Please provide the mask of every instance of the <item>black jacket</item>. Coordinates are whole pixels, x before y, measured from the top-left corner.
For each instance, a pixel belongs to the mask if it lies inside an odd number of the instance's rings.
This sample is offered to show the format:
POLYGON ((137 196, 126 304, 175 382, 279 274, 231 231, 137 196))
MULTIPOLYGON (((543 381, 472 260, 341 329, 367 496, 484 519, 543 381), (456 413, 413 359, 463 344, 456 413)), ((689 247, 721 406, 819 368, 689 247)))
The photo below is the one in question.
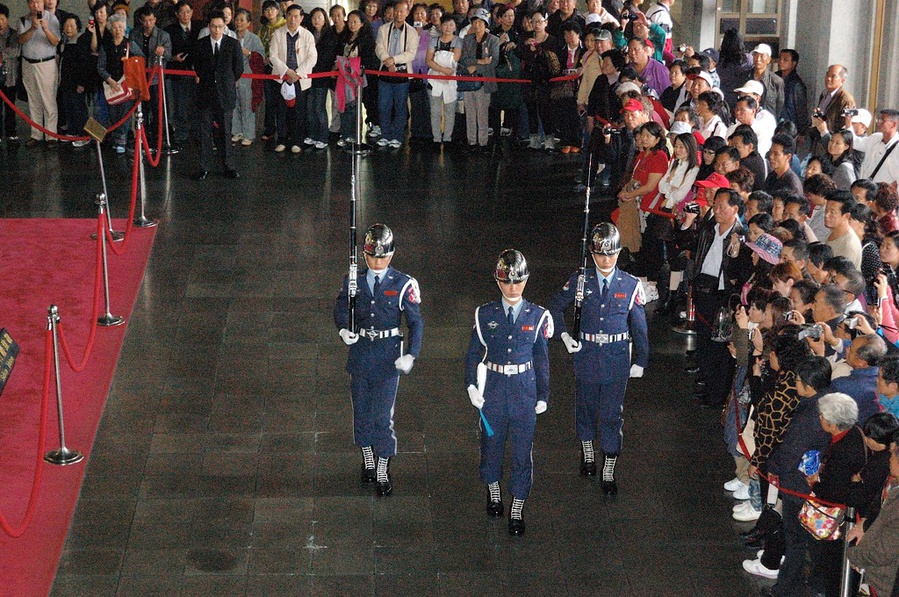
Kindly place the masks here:
MULTIPOLYGON (((739 292, 750 272, 744 271, 740 266, 741 261, 737 258, 731 258, 726 251, 730 239, 728 235, 724 240, 724 246, 720 271, 723 275, 724 287, 723 291, 727 293, 739 292)), ((716 232, 716 221, 712 218, 703 223, 699 228, 694 257, 694 280, 702 273, 703 263, 713 243, 716 232)), ((744 229, 738 217, 730 233, 744 234, 744 229)))
MULTIPOLYGON (((333 71, 335 68, 335 64, 338 51, 338 40, 337 36, 332 29, 327 29, 316 42, 317 61, 313 69, 313 73, 333 71)), ((312 88, 328 88, 334 86, 333 79, 326 77, 312 79, 312 88)))
POLYGON ((243 57, 239 42, 224 34, 221 41, 217 60, 213 55, 211 38, 204 38, 197 42, 194 52, 194 64, 196 72, 199 78, 198 97, 206 99, 214 106, 226 111, 233 110, 236 103, 236 96, 235 83, 241 76, 243 72, 243 57))
POLYGON ((803 455, 810 450, 817 450, 823 453, 830 443, 830 435, 824 431, 820 423, 818 407, 818 400, 824 393, 820 393, 812 397, 801 399, 788 425, 781 442, 773 451, 767 462, 768 472, 779 476, 781 488, 808 494, 808 487, 805 476, 797 469, 803 455))
POLYGON ((851 482, 851 477, 862 470, 866 463, 866 448, 861 430, 858 426, 854 426, 838 441, 830 445, 822 456, 821 466, 819 470, 819 480, 811 487, 816 496, 828 502, 844 504, 848 501, 851 482))
POLYGON ((96 86, 96 65, 90 49, 91 35, 87 33, 81 35, 75 43, 62 45, 62 51, 60 55, 60 89, 72 91, 78 86, 84 87, 84 92, 87 93, 94 90, 96 86))
POLYGON ((169 35, 171 39, 173 57, 183 53, 186 54, 184 62, 170 61, 168 68, 180 70, 189 70, 193 69, 194 63, 194 56, 193 54, 199 32, 203 27, 202 23, 192 22, 190 26, 190 33, 185 33, 179 22, 169 26, 164 29, 169 35))

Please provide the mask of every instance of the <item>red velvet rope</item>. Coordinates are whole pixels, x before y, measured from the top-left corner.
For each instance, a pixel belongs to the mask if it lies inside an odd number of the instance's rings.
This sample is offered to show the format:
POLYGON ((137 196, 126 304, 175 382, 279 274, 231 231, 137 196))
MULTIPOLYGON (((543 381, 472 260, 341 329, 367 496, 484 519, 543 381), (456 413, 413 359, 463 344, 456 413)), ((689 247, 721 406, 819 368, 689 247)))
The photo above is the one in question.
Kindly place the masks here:
MULTIPOLYGON (((442 80, 511 83, 529 84, 533 82, 529 79, 520 79, 489 77, 449 75, 439 75, 419 73, 406 73, 383 71, 366 71, 365 74, 370 76, 427 79, 442 80)), ((243 74, 240 78, 282 81, 282 77, 274 74, 243 74)), ((333 77, 338 76, 338 71, 309 73, 306 78, 311 79, 333 77)), ((581 75, 574 74, 550 78, 548 82, 557 82, 572 81, 578 79, 581 75)), ((177 76, 196 76, 195 71, 185 70, 166 70, 165 74, 177 76)))
MULTIPOLYGON (((772 481, 772 477, 766 475, 757 469, 757 473, 760 477, 783 493, 829 507, 837 507, 843 509, 848 507, 844 504, 834 503, 823 500, 815 496, 798 492, 784 488, 777 483, 772 481)), ((750 454, 740 431, 741 427, 740 414, 740 406, 735 393, 733 393, 734 413, 736 424, 738 443, 744 455, 750 454)))
POLYGON ((47 329, 45 336, 45 362, 39 431, 35 468, 32 485, 26 510, 22 523, 17 527, 11 527, 4 514, 0 511, 0 526, 6 534, 13 538, 18 538, 22 536, 29 525, 36 511, 37 499, 41 485, 44 467, 43 458, 43 452, 45 441, 50 389, 52 354, 52 329, 47 329))
MULTIPOLYGON (((78 136, 62 135, 52 132, 31 120, 28 115, 23 112, 0 90, 0 98, 18 115, 30 126, 53 138, 66 141, 89 141, 92 137, 84 136, 78 136)), ((131 117, 137 107, 137 101, 125 116, 120 120, 107 129, 107 133, 112 131, 124 125, 131 117)))
MULTIPOLYGON (((120 256, 124 255, 131 237, 134 223, 134 216, 138 191, 139 168, 140 160, 142 159, 140 154, 142 142, 146 142, 145 132, 142 127, 140 134, 135 135, 135 146, 134 150, 135 156, 132 173, 131 196, 126 228, 121 246, 117 248, 108 226, 103 226, 110 251, 116 256, 120 256)), ((105 210, 105 217, 108 221, 109 215, 108 210, 105 210)))
POLYGON ((97 221, 97 236, 95 266, 95 277, 93 306, 91 320, 91 327, 86 347, 81 361, 77 364, 73 358, 65 334, 61 319, 58 324, 58 328, 62 349, 67 362, 74 372, 80 373, 86 366, 93 348, 98 322, 100 302, 100 296, 102 289, 102 252, 103 232, 105 228, 105 219, 98 216, 97 221))

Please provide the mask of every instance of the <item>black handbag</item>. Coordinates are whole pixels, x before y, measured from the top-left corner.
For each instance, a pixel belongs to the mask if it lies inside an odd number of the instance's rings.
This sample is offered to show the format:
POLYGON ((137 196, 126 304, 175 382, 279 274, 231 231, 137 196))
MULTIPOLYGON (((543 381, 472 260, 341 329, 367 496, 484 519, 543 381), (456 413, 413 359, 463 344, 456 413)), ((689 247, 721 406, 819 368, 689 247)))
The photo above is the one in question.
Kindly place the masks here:
MULTIPOLYGON (((483 86, 483 82, 479 81, 461 81, 457 81, 457 92, 470 92, 480 90, 483 86)), ((476 77, 480 75, 468 73, 466 69, 459 65, 457 68, 457 76, 464 77, 476 77)))

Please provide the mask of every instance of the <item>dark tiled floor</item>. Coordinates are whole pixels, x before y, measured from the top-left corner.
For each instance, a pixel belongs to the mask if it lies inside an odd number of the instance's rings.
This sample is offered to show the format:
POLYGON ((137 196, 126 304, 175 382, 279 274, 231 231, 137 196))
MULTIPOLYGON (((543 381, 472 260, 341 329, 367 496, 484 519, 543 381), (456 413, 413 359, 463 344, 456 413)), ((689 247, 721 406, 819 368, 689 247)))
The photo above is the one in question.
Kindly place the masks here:
MULTIPOLYGON (((395 495, 379 500, 357 482, 359 458, 352 442, 345 353, 331 322, 331 308, 345 266, 350 159, 335 149, 298 157, 278 156, 256 147, 237 151, 244 178, 235 183, 217 177, 200 184, 187 178, 197 165, 192 151, 148 170, 148 213, 161 220, 157 240, 135 310, 53 590, 54 596, 209 595, 752 595, 759 585, 739 568, 748 553, 740 547, 729 513, 732 501, 721 488, 733 466, 723 447, 717 413, 696 410, 689 402, 690 382, 681 369, 683 345, 661 322, 651 322, 652 357, 647 377, 631 385, 626 408, 626 447, 620 466, 621 495, 606 501, 596 484, 577 476, 578 450, 573 431, 573 380, 569 356, 556 344, 551 349, 553 395, 549 412, 539 418, 535 451, 536 483, 525 510, 529 533, 519 540, 508 537, 503 521, 488 520, 483 512, 484 491, 477 478, 477 419, 462 386, 462 363, 474 307, 497 295, 490 273, 496 254, 509 246, 521 249, 530 261, 529 299, 543 304, 577 266, 582 213, 581 199, 569 191, 577 170, 576 158, 497 149, 492 155, 430 154, 414 148, 363 159, 360 227, 379 219, 392 225, 399 240, 394 265, 420 279, 426 327, 424 350, 412 374, 401 381, 396 416, 401 452, 393 464, 395 495)), ((92 152, 9 149, 0 145, 1 215, 5 217, 91 217, 97 182, 92 152)), ((114 215, 126 212, 123 184, 130 171, 127 159, 108 157, 114 215)))

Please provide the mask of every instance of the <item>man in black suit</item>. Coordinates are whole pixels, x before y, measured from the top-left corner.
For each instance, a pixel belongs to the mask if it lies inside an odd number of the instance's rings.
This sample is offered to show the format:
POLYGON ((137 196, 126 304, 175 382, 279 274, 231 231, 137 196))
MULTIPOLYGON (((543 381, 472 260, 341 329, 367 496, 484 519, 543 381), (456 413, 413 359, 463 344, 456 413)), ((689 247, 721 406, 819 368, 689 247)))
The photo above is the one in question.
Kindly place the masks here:
MULTIPOLYGON (((196 131, 196 79, 192 76, 166 76, 169 85, 166 89, 168 98, 170 102, 171 124, 174 128, 172 140, 177 147, 188 142, 191 131, 196 131)), ((202 24, 192 21, 193 10, 187 0, 180 0, 174 9, 178 21, 165 28, 171 39, 171 59, 167 68, 179 70, 194 70, 194 51, 199 31, 203 28, 202 24)))
POLYGON ((220 12, 214 12, 209 21, 210 36, 197 41, 195 48, 195 70, 197 74, 198 90, 198 98, 203 98, 200 104, 200 120, 201 170, 198 176, 198 180, 205 180, 212 166, 213 156, 213 134, 215 133, 222 160, 225 176, 229 178, 240 178, 239 173, 235 170, 233 151, 231 143, 232 114, 236 103, 236 83, 243 73, 243 57, 240 45, 235 39, 224 35, 225 27, 224 15, 220 12))

